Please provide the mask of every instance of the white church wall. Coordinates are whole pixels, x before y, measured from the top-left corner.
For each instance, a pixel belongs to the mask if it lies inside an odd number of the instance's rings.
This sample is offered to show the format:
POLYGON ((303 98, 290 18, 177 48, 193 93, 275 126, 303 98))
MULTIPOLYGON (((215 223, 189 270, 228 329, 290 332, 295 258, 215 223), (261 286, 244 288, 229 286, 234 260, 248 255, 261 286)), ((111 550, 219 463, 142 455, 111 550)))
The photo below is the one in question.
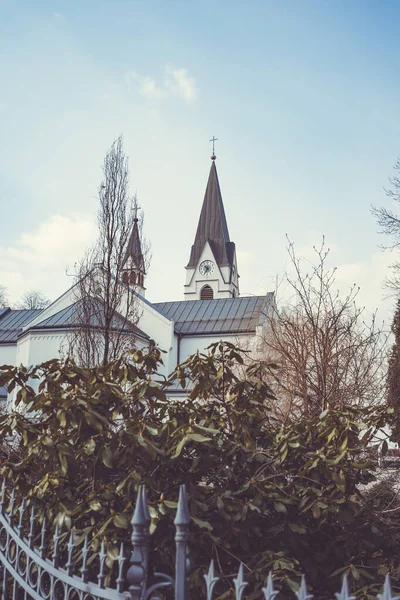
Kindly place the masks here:
POLYGON ((30 342, 30 349, 29 356, 30 364, 35 365, 53 358, 59 358, 67 341, 65 332, 48 332, 41 334, 30 334, 31 341, 30 342))
POLYGON ((30 336, 26 335, 18 340, 16 348, 16 365, 20 365, 29 366, 29 356, 30 336))
POLYGON ((0 347, 0 367, 3 365, 12 365, 12 366, 16 364, 16 357, 17 349, 16 344, 2 344, 0 347))
POLYGON ((153 339, 157 343, 161 350, 167 352, 163 356, 164 365, 160 367, 160 373, 167 376, 171 370, 175 367, 174 362, 174 327, 173 322, 169 320, 156 310, 148 303, 141 299, 140 315, 138 327, 153 339))
POLYGON ((180 362, 184 362, 189 356, 197 352, 207 353, 206 347, 214 343, 218 343, 221 341, 227 341, 231 343, 239 345, 242 347, 247 347, 251 342, 252 334, 244 334, 242 335, 223 335, 225 336, 218 335, 187 337, 182 337, 180 343, 180 362))

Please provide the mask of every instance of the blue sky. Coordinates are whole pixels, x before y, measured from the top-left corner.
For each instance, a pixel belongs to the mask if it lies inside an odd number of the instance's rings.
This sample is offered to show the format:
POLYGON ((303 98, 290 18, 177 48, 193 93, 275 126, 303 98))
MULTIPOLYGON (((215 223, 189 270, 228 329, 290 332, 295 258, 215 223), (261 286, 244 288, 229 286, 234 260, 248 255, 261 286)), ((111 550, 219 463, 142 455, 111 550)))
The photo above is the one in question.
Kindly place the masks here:
POLYGON ((380 238, 369 205, 388 203, 383 190, 400 151, 398 2, 347 1, 195 1, 0 0, 0 210, 0 283, 6 285, 14 302, 25 289, 38 288, 54 299, 72 282, 65 274, 95 237, 96 190, 100 181, 103 156, 113 140, 122 132, 131 168, 132 191, 136 190, 145 213, 146 233, 152 244, 153 260, 147 283, 149 300, 181 299, 185 273, 210 166, 210 137, 217 136, 217 165, 231 236, 237 247, 242 293, 263 293, 273 288, 287 266, 285 233, 295 242, 301 255, 310 257, 310 247, 325 235, 342 288, 354 282, 361 286, 360 301, 388 315, 392 301, 383 302, 381 284, 390 258, 379 250, 380 238))

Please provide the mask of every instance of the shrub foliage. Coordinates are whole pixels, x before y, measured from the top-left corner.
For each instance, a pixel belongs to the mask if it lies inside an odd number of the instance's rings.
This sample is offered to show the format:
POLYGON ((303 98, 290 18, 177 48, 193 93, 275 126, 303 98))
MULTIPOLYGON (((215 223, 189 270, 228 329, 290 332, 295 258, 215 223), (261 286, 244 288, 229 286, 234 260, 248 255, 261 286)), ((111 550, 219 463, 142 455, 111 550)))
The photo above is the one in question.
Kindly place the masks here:
POLYGON ((271 568, 284 589, 295 588, 303 572, 315 594, 326 597, 337 591, 342 573, 348 571, 354 587, 366 596, 377 576, 377 569, 391 565, 399 554, 397 541, 386 535, 386 525, 373 505, 363 500, 362 490, 374 477, 374 465, 365 448, 385 420, 385 409, 327 409, 321 414, 286 427, 274 417, 277 400, 259 373, 266 371, 257 362, 245 367, 243 353, 229 343, 211 345, 208 354, 194 354, 163 382, 155 374, 163 356, 155 346, 147 352, 134 351, 99 368, 80 368, 70 360, 53 360, 33 368, 1 367, 0 383, 15 393, 15 410, 0 417, 0 439, 9 441, 2 471, 20 494, 36 505, 39 514, 69 530, 73 525, 78 533, 89 534, 94 550, 106 538, 110 562, 116 558, 116 543, 128 539, 137 485, 144 482, 148 490, 152 523, 152 561, 158 568, 173 569, 172 523, 180 483, 187 485, 192 522, 192 584, 198 584, 212 556, 228 586, 240 560, 244 562, 257 595, 271 568), (192 391, 187 394, 169 396, 170 387, 179 385, 192 391))

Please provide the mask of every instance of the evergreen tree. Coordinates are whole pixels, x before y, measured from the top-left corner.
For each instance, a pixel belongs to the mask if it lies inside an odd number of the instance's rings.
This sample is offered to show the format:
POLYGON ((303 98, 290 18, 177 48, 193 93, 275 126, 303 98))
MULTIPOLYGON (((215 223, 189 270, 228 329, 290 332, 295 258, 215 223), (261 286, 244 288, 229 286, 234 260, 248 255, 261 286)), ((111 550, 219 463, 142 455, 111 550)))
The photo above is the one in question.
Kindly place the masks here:
POLYGON ((389 406, 394 409, 393 428, 393 438, 398 441, 400 438, 400 421, 399 417, 400 405, 400 298, 397 303, 392 325, 392 331, 395 337, 389 361, 388 374, 388 379, 387 383, 388 387, 388 392, 387 399, 389 406))

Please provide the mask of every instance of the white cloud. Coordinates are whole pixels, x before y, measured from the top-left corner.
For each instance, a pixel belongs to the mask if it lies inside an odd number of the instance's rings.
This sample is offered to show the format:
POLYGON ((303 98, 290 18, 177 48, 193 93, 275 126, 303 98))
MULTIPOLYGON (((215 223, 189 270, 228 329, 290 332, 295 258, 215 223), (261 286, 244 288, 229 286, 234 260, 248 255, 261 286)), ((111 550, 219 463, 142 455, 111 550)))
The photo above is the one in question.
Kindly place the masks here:
POLYGON ((14 246, 0 247, 0 282, 7 287, 9 295, 12 301, 17 301, 24 292, 31 289, 39 289, 52 300, 68 288, 72 282, 66 275, 67 266, 72 274, 74 263, 81 258, 87 246, 94 242, 96 235, 96 225, 88 215, 80 215, 73 217, 67 217, 56 214, 33 231, 21 233, 14 246))
POLYGON ((159 86, 153 77, 147 76, 141 78, 141 84, 139 89, 139 93, 143 96, 149 99, 159 99, 164 98, 168 96, 168 90, 159 86))
POLYGON ((164 69, 164 77, 162 81, 158 82, 155 77, 148 75, 143 76, 134 71, 127 72, 124 77, 126 83, 135 89, 137 89, 142 96, 150 100, 156 100, 175 97, 183 100, 189 103, 195 102, 199 92, 195 78, 190 76, 187 69, 183 68, 176 68, 171 66, 164 69))
POLYGON ((189 76, 187 69, 182 68, 178 69, 170 68, 166 70, 169 74, 169 78, 166 79, 165 85, 173 94, 182 98, 188 102, 193 102, 197 100, 198 90, 195 78, 189 76))
POLYGON ((54 20, 61 22, 65 22, 66 18, 65 17, 62 13, 56 12, 52 12, 51 15, 52 16, 54 20))

